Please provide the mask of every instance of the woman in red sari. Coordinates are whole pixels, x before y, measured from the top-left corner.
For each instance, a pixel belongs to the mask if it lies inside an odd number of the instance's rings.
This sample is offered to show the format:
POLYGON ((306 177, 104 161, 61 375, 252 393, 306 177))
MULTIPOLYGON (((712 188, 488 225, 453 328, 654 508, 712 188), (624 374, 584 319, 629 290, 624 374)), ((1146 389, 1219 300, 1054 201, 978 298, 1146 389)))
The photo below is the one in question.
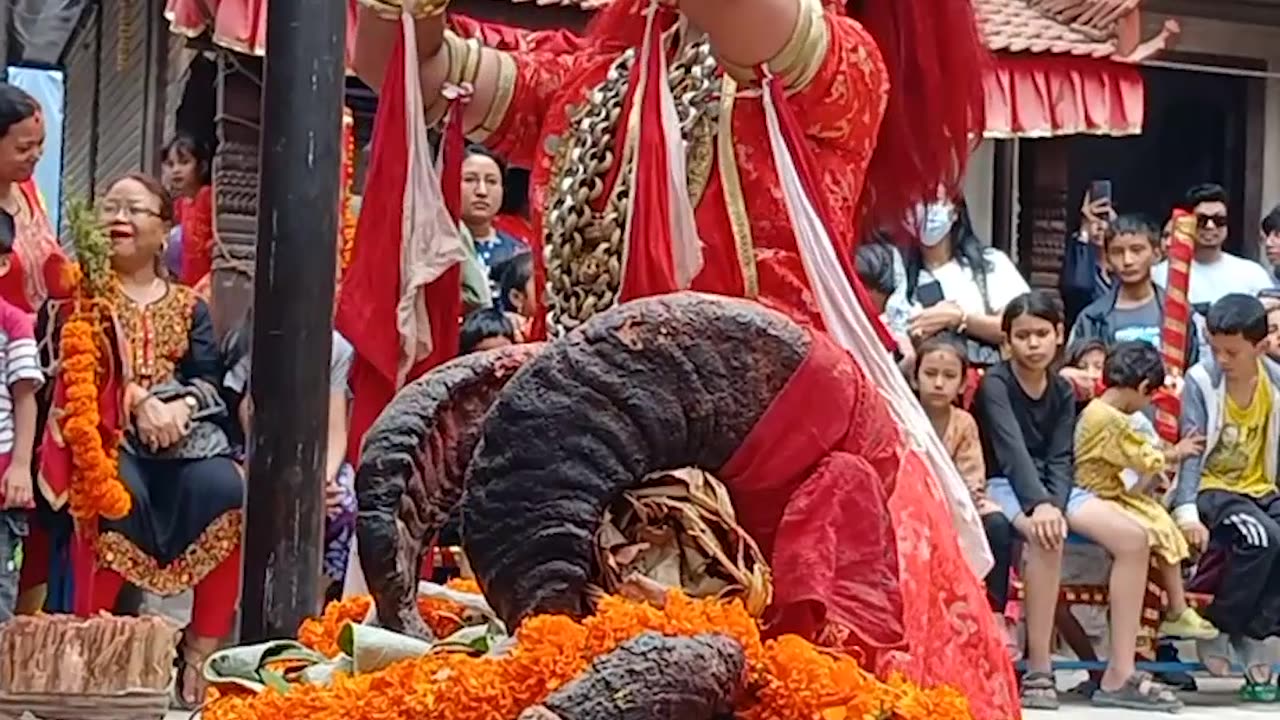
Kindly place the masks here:
POLYGON ((14 217, 16 230, 13 259, 10 271, 0 277, 0 297, 26 312, 34 312, 46 299, 48 291, 44 278, 44 266, 51 256, 61 254, 57 240, 33 177, 36 166, 42 154, 45 137, 44 116, 37 101, 22 89, 7 83, 0 83, 0 208, 14 217))

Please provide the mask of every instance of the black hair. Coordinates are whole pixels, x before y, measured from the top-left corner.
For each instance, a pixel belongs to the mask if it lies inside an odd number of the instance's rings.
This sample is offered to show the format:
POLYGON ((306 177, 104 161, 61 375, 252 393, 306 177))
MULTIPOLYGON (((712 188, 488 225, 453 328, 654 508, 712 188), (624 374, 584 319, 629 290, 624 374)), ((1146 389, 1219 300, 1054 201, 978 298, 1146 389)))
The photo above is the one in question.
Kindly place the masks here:
POLYGON ((865 243, 859 246, 855 255, 855 268, 857 276, 868 290, 879 292, 887 296, 893 294, 896 289, 896 280, 894 270, 894 250, 886 243, 877 241, 865 243))
POLYGON ((1092 352, 1107 352, 1107 344, 1099 338, 1078 338, 1069 344, 1064 355, 1065 367, 1078 367, 1085 356, 1092 352))
POLYGON ((5 137, 12 126, 32 117, 39 113, 41 108, 37 100, 23 89, 9 83, 0 82, 0 137, 5 137))
POLYGON ((1210 335, 1240 335, 1250 342, 1255 344, 1265 339, 1268 333, 1268 326, 1265 307, 1259 299, 1250 295, 1239 293, 1231 293, 1222 297, 1211 306, 1205 318, 1207 330, 1210 335))
POLYGON ((1001 325, 1003 332, 1007 335, 1010 331, 1014 320, 1025 315, 1029 315, 1046 321, 1056 326, 1063 324, 1063 311, 1061 302, 1050 292, 1039 289, 1035 289, 1016 297, 1008 303, 1003 312, 1001 325))
POLYGON ((12 254, 16 235, 16 224, 13 215, 7 211, 0 209, 0 257, 7 256, 12 254))
POLYGON ((491 159, 497 166, 500 174, 504 180, 508 169, 506 161, 499 155, 485 146, 480 144, 473 143, 467 146, 464 157, 481 156, 491 159))
POLYGON ((1153 392, 1164 385, 1166 377, 1166 369, 1160 352, 1150 343, 1143 341, 1124 341, 1114 345, 1107 354, 1103 370, 1103 378, 1105 386, 1137 390, 1145 380, 1148 384, 1148 389, 1153 392))
POLYGON ((192 135, 185 133, 178 133, 165 144, 161 151, 161 159, 167 158, 175 152, 190 156, 196 163, 200 182, 207 185, 211 181, 210 172, 210 152, 198 141, 192 135))
POLYGON ((962 374, 967 373, 969 364, 966 345, 960 336, 951 331, 943 331, 928 337, 917 345, 915 363, 912 376, 918 376, 922 359, 925 355, 937 351, 950 351, 959 359, 962 374))
MULTIPOLYGON (((956 218, 950 231, 950 256, 962 267, 969 268, 977 284, 985 306, 989 309, 987 274, 993 270, 993 265, 986 253, 987 249, 977 235, 966 203, 963 198, 957 198, 954 202, 956 218)), ((905 265, 907 284, 906 292, 908 299, 913 299, 919 283, 919 276, 923 266, 922 252, 918 242, 912 244, 908 250, 905 265)))
POLYGON ((1118 217, 1110 224, 1104 237, 1105 244, 1109 246, 1112 240, 1116 237, 1123 234, 1145 236, 1154 249, 1160 247, 1161 234, 1160 230, 1144 216, 1133 214, 1125 214, 1118 217))
POLYGON ((1261 221, 1261 230, 1264 235, 1270 235, 1274 233, 1280 232, 1280 205, 1276 205, 1261 221))
POLYGON ((1194 186, 1187 191, 1185 197, 1185 209, 1192 210, 1201 203, 1212 202, 1228 203, 1228 196, 1226 191, 1221 185, 1214 183, 1203 183, 1194 186))
POLYGON ((515 343, 515 328, 512 322, 502 311, 491 308, 483 308, 474 311, 467 315, 463 322, 460 335, 460 355, 465 355, 475 351, 476 347, 486 339, 505 337, 515 343))
POLYGON ((499 291, 497 302, 499 309, 509 312, 517 311, 510 298, 512 290, 524 291, 534 270, 532 252, 521 252, 495 265, 490 272, 491 280, 497 284, 499 291))

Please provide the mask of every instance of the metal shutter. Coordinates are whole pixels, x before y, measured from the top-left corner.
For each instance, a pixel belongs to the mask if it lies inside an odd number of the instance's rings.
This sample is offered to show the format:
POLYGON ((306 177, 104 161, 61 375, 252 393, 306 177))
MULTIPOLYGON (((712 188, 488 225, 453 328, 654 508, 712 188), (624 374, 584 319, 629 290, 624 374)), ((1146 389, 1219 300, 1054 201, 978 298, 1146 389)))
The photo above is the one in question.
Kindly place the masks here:
MULTIPOLYGON (((95 120, 97 113, 97 82, 99 49, 98 36, 98 8, 94 7, 87 11, 80 28, 67 52, 65 64, 65 103, 62 180, 62 195, 63 199, 92 197, 94 192, 95 120)), ((64 234, 64 243, 69 240, 64 234)))
POLYGON ((146 43, 148 20, 145 11, 149 4, 146 0, 110 0, 99 5, 101 46, 98 84, 97 153, 95 174, 97 189, 122 174, 142 169, 143 154, 146 90, 148 78, 146 43))

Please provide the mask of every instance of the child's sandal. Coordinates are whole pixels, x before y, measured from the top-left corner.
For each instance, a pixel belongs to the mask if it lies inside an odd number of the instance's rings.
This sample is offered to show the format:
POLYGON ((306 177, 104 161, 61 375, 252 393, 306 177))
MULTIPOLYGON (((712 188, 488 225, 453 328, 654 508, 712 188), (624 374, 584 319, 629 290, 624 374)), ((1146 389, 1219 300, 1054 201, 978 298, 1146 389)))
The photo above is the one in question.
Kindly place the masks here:
POLYGON ((1244 679, 1244 685, 1240 688, 1239 695, 1242 702, 1251 703, 1275 703, 1280 697, 1280 690, 1272 679, 1261 681, 1254 680, 1247 672, 1244 679))
POLYGON ((1052 673, 1038 672, 1027 672, 1022 679, 1020 698, 1022 709, 1057 710, 1060 705, 1056 688, 1056 683, 1052 673))

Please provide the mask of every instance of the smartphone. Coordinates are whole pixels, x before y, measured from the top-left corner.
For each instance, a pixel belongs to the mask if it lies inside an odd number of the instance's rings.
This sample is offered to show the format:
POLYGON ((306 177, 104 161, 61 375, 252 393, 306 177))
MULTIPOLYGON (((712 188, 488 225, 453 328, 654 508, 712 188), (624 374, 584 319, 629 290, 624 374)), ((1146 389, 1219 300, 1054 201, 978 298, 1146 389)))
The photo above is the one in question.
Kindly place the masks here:
POLYGON ((939 282, 932 281, 918 286, 916 290, 916 301, 923 307, 928 308, 938 304, 944 300, 944 294, 939 282))
POLYGON ((1089 195, 1091 202, 1096 202, 1106 200, 1109 204, 1112 199, 1112 184, 1110 180, 1094 180, 1090 186, 1089 195))

